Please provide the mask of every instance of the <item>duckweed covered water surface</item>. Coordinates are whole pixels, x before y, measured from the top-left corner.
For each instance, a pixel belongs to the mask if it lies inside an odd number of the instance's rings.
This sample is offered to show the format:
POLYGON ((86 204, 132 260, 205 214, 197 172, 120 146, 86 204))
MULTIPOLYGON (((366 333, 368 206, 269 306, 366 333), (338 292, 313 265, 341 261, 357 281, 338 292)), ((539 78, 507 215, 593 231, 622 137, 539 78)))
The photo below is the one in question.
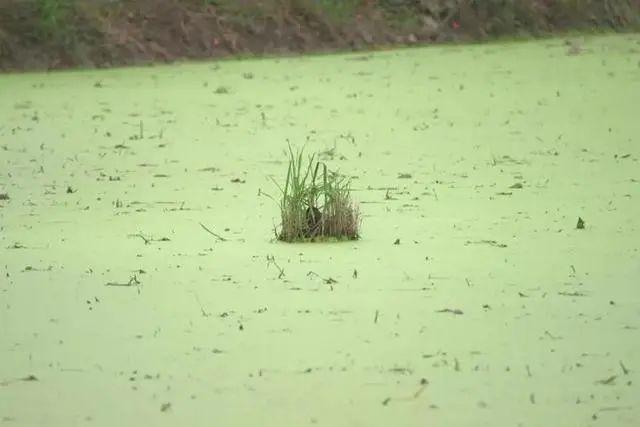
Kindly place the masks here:
POLYGON ((92 425, 356 426, 427 425, 459 426, 576 425, 632 426, 640 417, 638 402, 640 235, 640 176, 637 109, 640 92, 640 39, 636 34, 582 39, 412 49, 363 54, 173 65, 136 69, 0 76, 0 417, 5 425, 67 425, 87 421, 92 425), (285 179, 288 142, 317 152, 330 167, 352 177, 353 194, 362 215, 361 241, 294 245, 275 241, 273 231, 279 220, 278 206, 262 193, 277 194, 271 178, 285 179))

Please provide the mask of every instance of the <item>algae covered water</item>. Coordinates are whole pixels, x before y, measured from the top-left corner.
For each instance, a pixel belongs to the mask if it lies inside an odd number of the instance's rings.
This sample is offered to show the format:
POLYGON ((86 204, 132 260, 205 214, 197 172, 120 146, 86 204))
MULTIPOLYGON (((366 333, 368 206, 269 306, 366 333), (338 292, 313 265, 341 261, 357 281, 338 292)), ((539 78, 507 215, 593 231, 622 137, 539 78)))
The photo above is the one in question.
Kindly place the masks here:
POLYGON ((637 425, 639 419, 640 321, 640 159, 638 107, 640 96, 640 36, 623 35, 530 42, 425 48, 361 54, 189 64, 131 69, 0 76, 0 417, 3 425, 388 426, 637 425), (361 241, 294 245, 275 241, 273 229, 279 222, 276 185, 287 171, 287 144, 317 152, 330 168, 350 176, 362 216, 361 241))

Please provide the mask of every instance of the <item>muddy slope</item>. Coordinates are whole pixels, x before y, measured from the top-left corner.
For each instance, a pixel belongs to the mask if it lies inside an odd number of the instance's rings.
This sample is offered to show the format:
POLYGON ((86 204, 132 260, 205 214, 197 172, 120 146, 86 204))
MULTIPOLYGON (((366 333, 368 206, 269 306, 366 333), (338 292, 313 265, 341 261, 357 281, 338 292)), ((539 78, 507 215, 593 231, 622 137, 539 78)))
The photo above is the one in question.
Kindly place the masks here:
POLYGON ((457 40, 477 40, 500 35, 536 35, 572 29, 593 30, 622 30, 638 28, 640 23, 640 2, 636 0, 587 1, 577 4, 563 0, 524 0, 507 7, 497 0, 474 2, 470 0, 365 0, 360 1, 298 0, 237 1, 219 0, 145 0, 105 2, 80 2, 73 0, 4 0, 0 6, 0 70, 23 70, 126 65, 191 58, 212 58, 233 55, 273 54, 368 48, 382 45, 427 43, 457 40))

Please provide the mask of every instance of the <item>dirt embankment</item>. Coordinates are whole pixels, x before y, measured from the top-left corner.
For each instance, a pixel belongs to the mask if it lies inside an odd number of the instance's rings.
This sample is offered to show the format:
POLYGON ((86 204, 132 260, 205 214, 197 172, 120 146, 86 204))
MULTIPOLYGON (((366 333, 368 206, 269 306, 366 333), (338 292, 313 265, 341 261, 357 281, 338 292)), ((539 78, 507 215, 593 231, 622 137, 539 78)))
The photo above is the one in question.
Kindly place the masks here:
POLYGON ((624 30, 640 28, 640 0, 523 0, 508 2, 500 0, 298 0, 4 0, 0 6, 0 70, 53 69, 75 67, 104 67, 191 58, 223 57, 230 55, 254 55, 364 48, 393 44, 410 44, 462 40, 475 40, 504 35, 539 35, 556 31, 605 29, 624 30))

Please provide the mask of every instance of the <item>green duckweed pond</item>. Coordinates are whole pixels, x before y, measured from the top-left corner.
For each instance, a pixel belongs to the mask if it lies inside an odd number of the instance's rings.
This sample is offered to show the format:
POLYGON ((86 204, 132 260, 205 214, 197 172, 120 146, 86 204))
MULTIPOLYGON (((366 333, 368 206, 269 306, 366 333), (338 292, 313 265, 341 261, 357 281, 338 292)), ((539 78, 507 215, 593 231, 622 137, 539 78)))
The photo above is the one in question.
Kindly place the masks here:
POLYGON ((0 421, 7 426, 69 425, 240 426, 634 426, 640 418, 639 387, 640 357, 640 119, 640 35, 629 34, 513 43, 445 46, 309 57, 192 63, 152 67, 0 76, 0 421), (273 180, 285 179, 288 144, 316 152, 331 168, 349 176, 362 219, 359 241, 287 244, 273 238, 279 219, 278 205, 263 194, 278 195, 273 180))

